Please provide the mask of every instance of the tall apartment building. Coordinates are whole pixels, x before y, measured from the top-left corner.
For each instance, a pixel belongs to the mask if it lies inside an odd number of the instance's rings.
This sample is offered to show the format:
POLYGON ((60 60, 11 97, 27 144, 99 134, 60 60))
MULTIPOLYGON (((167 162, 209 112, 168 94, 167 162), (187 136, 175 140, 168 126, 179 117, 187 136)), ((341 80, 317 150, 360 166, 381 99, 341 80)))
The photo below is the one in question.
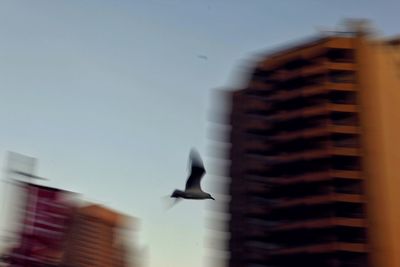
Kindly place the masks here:
POLYGON ((290 267, 294 266, 331 267, 400 267, 400 48, 400 39, 377 40, 361 32, 325 36, 275 52, 264 57, 257 63, 246 87, 231 93, 230 136, 230 189, 231 201, 229 205, 230 220, 229 231, 230 267, 263 266, 290 267))
POLYGON ((69 267, 123 267, 127 266, 127 257, 124 245, 119 236, 119 231, 122 226, 126 218, 122 215, 110 209, 97 205, 90 205, 77 209, 70 231, 68 234, 63 262, 62 266, 69 267))

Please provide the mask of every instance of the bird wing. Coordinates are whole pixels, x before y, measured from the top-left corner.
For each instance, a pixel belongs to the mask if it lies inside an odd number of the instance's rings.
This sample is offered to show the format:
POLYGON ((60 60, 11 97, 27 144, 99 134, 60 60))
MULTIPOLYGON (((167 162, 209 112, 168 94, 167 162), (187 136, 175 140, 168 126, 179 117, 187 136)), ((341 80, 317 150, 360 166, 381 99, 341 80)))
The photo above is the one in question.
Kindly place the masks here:
POLYGON ((205 170, 203 163, 198 153, 194 150, 192 150, 190 154, 191 167, 191 171, 189 176, 187 180, 185 190, 192 190, 194 189, 201 190, 201 184, 200 186, 201 179, 204 175, 206 171, 205 170))

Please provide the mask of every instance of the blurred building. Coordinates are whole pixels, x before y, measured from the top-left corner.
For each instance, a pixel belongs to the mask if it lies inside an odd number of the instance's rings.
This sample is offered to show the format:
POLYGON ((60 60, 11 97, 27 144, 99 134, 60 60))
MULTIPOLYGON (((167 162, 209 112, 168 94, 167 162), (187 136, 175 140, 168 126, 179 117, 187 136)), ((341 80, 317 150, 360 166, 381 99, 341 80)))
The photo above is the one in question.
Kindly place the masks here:
POLYGON ((13 201, 9 201, 13 215, 9 222, 10 235, 5 239, 6 243, 0 252, 0 266, 17 267, 83 267, 87 266, 94 267, 119 267, 138 266, 140 257, 136 251, 135 238, 132 238, 133 223, 137 224, 133 218, 99 205, 93 204, 82 206, 77 194, 58 188, 50 187, 34 183, 34 179, 44 179, 34 174, 36 159, 10 151, 7 160, 7 176, 14 185, 10 195, 13 195, 13 201))
POLYGON ((125 245, 120 234, 127 218, 123 215, 107 208, 97 205, 90 205, 77 209, 75 214, 71 228, 67 238, 67 243, 63 262, 63 266, 68 267, 123 267, 128 266, 127 261, 127 256, 125 253, 125 245))
POLYGON ((231 237, 229 242, 230 258, 229 267, 266 266, 399 267, 400 263, 400 46, 400 39, 386 40, 376 40, 358 29, 351 33, 333 33, 260 57, 245 88, 230 93, 232 108, 230 118, 231 131, 230 136, 231 149, 229 156, 231 161, 230 174, 231 178, 230 189, 231 199, 229 210, 231 216, 229 227, 231 237))
POLYGON ((62 257, 66 234, 70 225, 73 208, 73 204, 70 200, 74 195, 73 193, 56 188, 47 187, 31 183, 22 182, 18 183, 19 190, 15 192, 21 192, 22 207, 14 206, 19 214, 19 221, 13 222, 17 227, 16 240, 10 240, 11 245, 1 260, 7 262, 8 266, 16 267, 59 266, 62 257))

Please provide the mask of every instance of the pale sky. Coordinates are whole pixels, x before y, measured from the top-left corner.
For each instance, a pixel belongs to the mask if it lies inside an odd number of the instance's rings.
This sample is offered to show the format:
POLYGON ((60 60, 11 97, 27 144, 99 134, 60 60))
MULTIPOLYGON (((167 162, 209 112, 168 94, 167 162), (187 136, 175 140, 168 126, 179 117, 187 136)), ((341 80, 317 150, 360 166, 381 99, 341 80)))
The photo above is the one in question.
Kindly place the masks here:
MULTIPOLYGON (((62 188, 83 194, 85 199, 98 202, 140 219, 139 244, 147 247, 145 267, 208 267, 207 233, 208 201, 184 201, 169 211, 165 209, 161 199, 177 188, 184 187, 189 149, 194 146, 203 154, 206 165, 213 165, 213 159, 207 156, 213 144, 208 137, 212 126, 209 121, 210 111, 220 108, 212 98, 214 89, 234 86, 238 74, 255 53, 266 51, 315 34, 320 27, 333 29, 345 18, 369 18, 383 36, 400 34, 400 1, 345 0, 337 1, 313 0, 115 0, 25 0, 1 0, 0 6, 0 167, 4 170, 5 152, 9 150, 39 158, 39 175, 51 178, 42 184, 62 188), (205 55, 207 60, 198 56, 205 55)), ((204 188, 211 193, 217 190, 211 184, 218 177, 211 174, 204 179, 204 188)), ((3 203, 6 190, 2 181, 0 188, 3 203)), ((1 209, 0 219, 7 215, 6 209, 1 209)))

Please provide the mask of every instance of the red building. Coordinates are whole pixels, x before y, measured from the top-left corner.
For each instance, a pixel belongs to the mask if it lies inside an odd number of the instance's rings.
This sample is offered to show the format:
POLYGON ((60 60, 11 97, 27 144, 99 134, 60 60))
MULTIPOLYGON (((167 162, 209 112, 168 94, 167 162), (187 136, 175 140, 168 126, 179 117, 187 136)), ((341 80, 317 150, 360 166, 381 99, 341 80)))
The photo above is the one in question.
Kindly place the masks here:
POLYGON ((18 244, 7 257, 11 267, 57 266, 61 260, 65 243, 67 231, 70 225, 73 208, 72 204, 67 199, 71 193, 63 190, 27 183, 21 183, 22 189, 24 190, 25 206, 22 212, 22 220, 20 224, 20 230, 18 234, 18 244))

